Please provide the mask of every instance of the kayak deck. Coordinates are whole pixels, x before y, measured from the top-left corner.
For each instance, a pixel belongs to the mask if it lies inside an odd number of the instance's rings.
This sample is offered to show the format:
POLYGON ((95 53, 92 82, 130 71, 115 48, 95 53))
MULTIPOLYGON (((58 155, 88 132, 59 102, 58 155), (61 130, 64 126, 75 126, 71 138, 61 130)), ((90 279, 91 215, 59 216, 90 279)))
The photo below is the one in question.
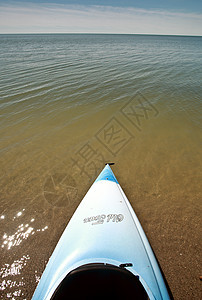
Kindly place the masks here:
MULTIPOLYGON (((55 299, 51 298, 64 279, 75 270, 82 266, 96 264, 112 265, 115 268, 120 268, 120 265, 125 267, 134 278, 138 278, 138 282, 143 286, 144 290, 150 299, 170 299, 164 280, 155 257, 147 239, 137 217, 123 191, 108 164, 103 170, 89 190, 81 202, 62 235, 47 265, 32 299, 55 299)), ((89 289, 93 286, 90 283, 89 289)))

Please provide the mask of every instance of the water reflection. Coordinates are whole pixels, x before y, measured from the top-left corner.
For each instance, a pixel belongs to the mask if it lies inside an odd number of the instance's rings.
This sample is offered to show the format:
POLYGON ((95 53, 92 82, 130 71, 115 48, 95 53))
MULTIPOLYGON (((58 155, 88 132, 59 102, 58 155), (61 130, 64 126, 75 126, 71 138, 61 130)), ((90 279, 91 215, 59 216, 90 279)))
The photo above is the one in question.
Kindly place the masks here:
MULTIPOLYGON (((5 251, 5 256, 10 262, 3 264, 0 270, 0 279, 1 277, 0 286, 0 298, 3 299, 27 299, 26 297, 27 290, 26 292, 27 281, 30 280, 26 275, 26 266, 29 270, 31 262, 31 257, 24 252, 24 247, 22 254, 24 254, 20 259, 10 260, 10 258, 12 255, 12 250, 15 251, 15 246, 23 245, 23 242, 27 240, 36 233, 43 232, 48 229, 48 226, 44 224, 41 227, 34 216, 27 217, 25 213, 26 209, 22 209, 10 217, 6 214, 0 216, 0 220, 4 221, 5 220, 9 219, 15 228, 11 229, 13 227, 7 227, 10 229, 4 231, 1 236, 0 243, 1 248, 5 251)), ((34 279, 36 283, 40 280, 40 275, 37 270, 32 272, 34 279)), ((30 241, 27 242, 30 243, 30 241)))
MULTIPOLYGON (((7 247, 8 250, 12 249, 10 248, 12 247, 20 245, 23 240, 23 239, 27 239, 30 235, 31 234, 33 235, 35 232, 34 228, 30 226, 27 224, 25 225, 21 224, 18 228, 16 232, 12 235, 8 236, 6 233, 3 235, 3 239, 2 248, 7 247)), ((36 231, 43 231, 47 229, 48 227, 49 226, 45 226, 45 227, 41 229, 37 229, 36 231)))
MULTIPOLYGON (((22 224, 20 224, 17 228, 16 232, 13 234, 9 235, 6 233, 5 232, 2 238, 2 243, 1 247, 3 248, 7 248, 7 250, 10 250, 12 247, 20 245, 22 242, 22 241, 27 239, 36 232, 44 231, 48 229, 48 227, 47 225, 40 229, 35 229, 33 224, 35 220, 35 218, 31 218, 30 223, 22 224)), ((20 210, 13 219, 13 220, 18 217, 22 216, 22 215, 25 210, 24 208, 21 212, 20 210)), ((3 219, 6 218, 3 216, 5 218, 0 217, 3 219)))
POLYGON ((22 289, 22 288, 25 284, 23 280, 24 278, 25 277, 21 277, 21 280, 11 280, 6 278, 9 277, 9 278, 12 276, 20 275, 22 270, 25 265, 26 267, 27 262, 30 258, 30 256, 28 255, 23 255, 23 257, 22 258, 18 260, 13 260, 15 261, 11 264, 4 264, 2 268, 0 270, 0 275, 3 280, 2 281, 0 285, 0 291, 4 291, 5 289, 16 288, 18 288, 16 290, 8 293, 6 293, 7 298, 9 298, 16 299, 13 297, 16 297, 23 296, 22 289))

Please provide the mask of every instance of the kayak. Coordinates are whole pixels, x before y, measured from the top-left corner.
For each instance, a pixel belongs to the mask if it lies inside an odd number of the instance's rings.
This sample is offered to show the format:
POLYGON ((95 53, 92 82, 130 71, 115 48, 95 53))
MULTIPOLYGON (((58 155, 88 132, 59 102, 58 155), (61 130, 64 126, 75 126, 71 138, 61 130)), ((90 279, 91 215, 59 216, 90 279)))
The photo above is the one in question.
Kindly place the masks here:
POLYGON ((79 205, 64 231, 57 245, 48 262, 32 298, 34 300, 51 300, 71 298, 74 299, 101 299, 108 297, 115 299, 126 298, 143 299, 173 299, 159 265, 140 223, 134 211, 111 169, 110 164, 106 165, 89 190, 79 205))

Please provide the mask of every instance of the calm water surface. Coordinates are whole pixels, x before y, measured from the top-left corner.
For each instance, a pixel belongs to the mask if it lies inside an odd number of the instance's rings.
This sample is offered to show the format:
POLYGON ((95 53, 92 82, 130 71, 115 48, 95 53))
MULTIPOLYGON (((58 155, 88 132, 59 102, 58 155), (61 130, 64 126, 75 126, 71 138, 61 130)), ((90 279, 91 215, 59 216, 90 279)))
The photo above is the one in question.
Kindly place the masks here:
POLYGON ((115 35, 77 35, 0 35, 0 100, 1 116, 0 135, 1 141, 0 172, 1 182, 0 217, 1 299, 30 299, 48 259, 65 227, 77 206, 106 161, 112 161, 116 163, 113 170, 136 212, 160 262, 175 299, 200 299, 200 271, 201 203, 200 199, 201 169, 201 118, 202 90, 201 86, 202 37, 115 35))

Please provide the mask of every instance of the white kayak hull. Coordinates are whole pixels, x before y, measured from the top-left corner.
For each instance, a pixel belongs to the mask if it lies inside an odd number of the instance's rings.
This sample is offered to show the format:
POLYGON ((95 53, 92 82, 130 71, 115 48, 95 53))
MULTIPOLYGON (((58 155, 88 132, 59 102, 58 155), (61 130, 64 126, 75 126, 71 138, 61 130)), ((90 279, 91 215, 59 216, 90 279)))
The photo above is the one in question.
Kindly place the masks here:
POLYGON ((125 265, 123 266, 139 278, 150 299, 170 299, 170 297, 157 261, 138 219, 122 189, 112 172, 110 166, 106 166, 83 199, 74 214, 62 235, 47 265, 33 296, 32 300, 41 299, 47 300, 50 299, 61 282, 71 271, 79 267, 87 264, 98 263, 109 264, 115 266, 125 265))

